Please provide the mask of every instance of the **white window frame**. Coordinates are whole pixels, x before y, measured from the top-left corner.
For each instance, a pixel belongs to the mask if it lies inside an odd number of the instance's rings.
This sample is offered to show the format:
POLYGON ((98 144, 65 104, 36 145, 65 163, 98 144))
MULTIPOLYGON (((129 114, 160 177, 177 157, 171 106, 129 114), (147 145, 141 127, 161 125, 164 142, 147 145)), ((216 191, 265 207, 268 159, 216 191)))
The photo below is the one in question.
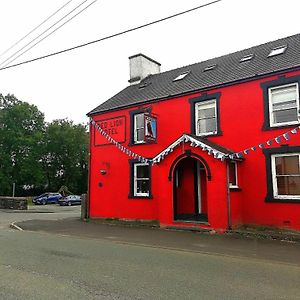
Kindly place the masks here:
MULTIPOLYGON (((145 136, 143 140, 139 140, 137 139, 138 137, 137 130, 139 129, 143 129, 144 132, 144 126, 145 122, 143 121, 143 126, 141 127, 137 127, 137 117, 141 115, 143 115, 143 119, 144 119, 144 113, 139 113, 134 115, 134 144, 140 144, 145 143, 145 136)), ((143 133, 145 134, 145 132, 143 133)))
POLYGON ((278 190, 276 174, 276 167, 275 158, 279 157, 283 157, 294 156, 298 155, 299 165, 300 167, 300 153, 295 152, 297 153, 292 153, 276 154, 272 154, 271 157, 271 162, 272 180, 273 194, 275 199, 295 199, 300 200, 300 195, 278 195, 278 190))
POLYGON ((234 189, 235 188, 239 188, 238 179, 238 165, 236 161, 232 161, 230 162, 229 163, 229 164, 233 164, 235 169, 235 178, 236 180, 235 185, 230 182, 229 183, 229 187, 234 189))
MULTIPOLYGON (((150 175, 149 177, 147 178, 137 178, 137 168, 140 166, 148 166, 149 168, 149 164, 147 163, 134 163, 133 168, 134 168, 133 172, 134 190, 133 192, 134 196, 149 197, 150 195, 150 175), (137 192, 137 182, 140 180, 148 180, 149 182, 149 189, 147 193, 141 193, 137 192)), ((150 169, 149 171, 150 173, 150 169)), ((150 174, 149 172, 149 176, 150 174)))
POLYGON ((217 134, 218 130, 218 122, 217 105, 217 99, 213 99, 211 100, 203 101, 195 103, 195 131, 197 136, 202 136, 213 135, 217 134), (199 106, 209 105, 210 104, 214 105, 215 112, 216 130, 214 131, 202 133, 199 132, 198 127, 198 116, 199 106))
POLYGON ((274 123, 273 112, 272 91, 276 90, 280 90, 288 88, 294 86, 296 87, 296 96, 297 114, 299 115, 299 87, 297 82, 294 83, 285 85, 282 85, 274 87, 270 87, 268 90, 269 109, 269 113, 270 127, 278 127, 282 126, 298 124, 299 122, 299 117, 297 121, 292 121, 288 122, 274 123))

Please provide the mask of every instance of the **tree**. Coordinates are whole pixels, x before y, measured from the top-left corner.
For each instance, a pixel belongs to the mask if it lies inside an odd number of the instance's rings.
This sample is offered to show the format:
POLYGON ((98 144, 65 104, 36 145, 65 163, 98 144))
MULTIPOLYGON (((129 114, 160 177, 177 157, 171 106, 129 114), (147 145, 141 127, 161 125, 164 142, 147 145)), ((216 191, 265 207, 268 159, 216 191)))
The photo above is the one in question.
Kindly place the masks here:
POLYGON ((43 146, 41 141, 45 131, 44 114, 40 112, 36 106, 20 101, 13 95, 4 96, 0 93, 0 194, 5 195, 11 195, 12 187, 13 183, 16 183, 16 195, 24 194, 25 187, 36 187, 43 184, 45 181, 41 158, 43 146))
POLYGON ((71 121, 67 120, 56 120, 47 125, 44 142, 46 151, 43 157, 43 162, 46 173, 49 189, 57 191, 62 185, 67 186, 70 191, 76 194, 86 193, 87 188, 87 167, 88 145, 88 137, 85 126, 80 124, 76 125, 71 121))

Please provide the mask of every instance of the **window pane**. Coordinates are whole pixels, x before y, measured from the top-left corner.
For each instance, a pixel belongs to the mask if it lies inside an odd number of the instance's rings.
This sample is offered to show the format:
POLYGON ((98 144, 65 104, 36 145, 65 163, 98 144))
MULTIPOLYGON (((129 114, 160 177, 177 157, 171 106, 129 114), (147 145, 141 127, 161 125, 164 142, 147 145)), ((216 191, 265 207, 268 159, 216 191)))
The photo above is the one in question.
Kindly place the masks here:
POLYGON ((293 156, 275 157, 276 171, 276 175, 298 175, 300 174, 299 165, 299 156, 297 155, 293 156))
POLYGON ((300 195, 300 176, 287 176, 283 177, 277 177, 277 181, 278 195, 300 195))
POLYGON ((277 111, 273 112, 273 115, 274 123, 282 123, 287 122, 298 121, 297 110, 295 107, 294 109, 290 109, 279 111, 277 111))
POLYGON ((140 128, 142 129, 137 129, 136 132, 136 141, 144 141, 144 128, 140 128))
POLYGON ((273 104, 273 111, 275 111, 287 109, 297 108, 297 105, 296 100, 291 100, 293 101, 288 101, 280 103, 273 104))
POLYGON ((238 185, 237 184, 236 177, 236 168, 235 163, 230 163, 229 166, 229 183, 234 186, 238 185))
POLYGON ((145 166, 137 166, 137 173, 136 177, 139 178, 149 178, 149 166, 147 165, 143 165, 145 166))
POLYGON ((198 120, 198 133, 203 133, 216 132, 217 130, 217 128, 216 119, 214 118, 210 119, 208 119, 198 120))
POLYGON ((275 104, 284 102, 294 100, 298 99, 297 98, 296 86, 293 86, 295 87, 283 89, 279 91, 275 90, 272 90, 272 103, 275 104))
POLYGON ((138 114, 136 115, 135 116, 135 127, 138 128, 143 128, 144 126, 144 114, 138 114))
POLYGON ((198 117, 199 119, 210 118, 215 117, 215 107, 214 107, 207 108, 203 109, 202 110, 200 106, 198 112, 198 117))
POLYGON ((150 183, 149 180, 137 180, 136 185, 137 185, 136 188, 137 188, 136 192, 139 193, 149 194, 150 187, 150 183))

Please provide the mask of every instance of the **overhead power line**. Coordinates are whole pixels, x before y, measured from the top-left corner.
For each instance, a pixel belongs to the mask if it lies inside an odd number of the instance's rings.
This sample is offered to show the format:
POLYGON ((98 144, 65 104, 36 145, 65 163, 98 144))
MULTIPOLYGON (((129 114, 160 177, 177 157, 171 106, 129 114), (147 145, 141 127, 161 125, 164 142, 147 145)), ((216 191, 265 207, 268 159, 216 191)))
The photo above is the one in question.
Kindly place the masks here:
POLYGON ((40 27, 55 15, 65 7, 71 2, 74 0, 70 0, 67 2, 57 10, 48 17, 38 25, 35 27, 24 36, 13 44, 13 45, 8 48, 3 52, 0 55, 0 57, 7 53, 7 52, 13 48, 27 37, 36 30, 40 27))
MULTIPOLYGON (((25 45, 20 49, 11 55, 0 64, 1 66, 4 64, 19 53, 24 49, 35 41, 59 23, 75 11, 86 2, 89 0, 84 0, 78 5, 76 7, 66 14, 56 22, 49 27, 36 37, 25 45)), ((14 58, 11 62, 15 60, 14 58)), ((9 63, 5 65, 7 66, 10 62, 9 63)), ((63 24, 63 25, 67 23, 67 22, 63 24)), ((59 28, 62 27, 61 25, 59 28)), ((20 54, 18 57, 21 56, 20 54)), ((94 0, 93 4, 95 2, 94 0)), ((56 31, 55 29, 54 33, 56 31)))
MULTIPOLYGON (((58 27, 56 28, 47 35, 38 41, 30 47, 24 51, 7 63, 4 67, 8 66, 10 64, 21 56, 28 52, 30 50, 48 37, 54 33, 62 27, 68 23, 84 11, 97 1, 99 0, 95 0, 92 2, 77 13, 65 22, 58 27)), ((45 33, 46 31, 40 35, 25 46, 31 45, 30 44, 33 42, 39 37, 45 33)), ((12 56, 14 56, 26 47, 23 47, 12 56)), ((50 29, 55 25, 58 23, 58 22, 49 28, 50 29)), ((7 60, 0 64, 3 65, 7 60)), ((88 0, 85 0, 83 3, 87 1, 88 0)), ((73 9, 72 13, 74 11, 73 9)), ((60 21, 62 20, 61 18, 60 21)), ((48 32, 48 29, 47 30, 48 32)))
POLYGON ((45 55, 32 59, 15 64, 0 68, 0 71, 3 70, 19 66, 25 64, 33 62, 39 60, 54 56, 71 51, 77 49, 106 40, 125 34, 131 32, 156 24, 165 21, 196 10, 209 6, 218 2, 220 2, 223 0, 216 0, 211 2, 177 13, 170 16, 159 19, 145 24, 128 29, 108 36, 82 44, 55 52, 45 55))

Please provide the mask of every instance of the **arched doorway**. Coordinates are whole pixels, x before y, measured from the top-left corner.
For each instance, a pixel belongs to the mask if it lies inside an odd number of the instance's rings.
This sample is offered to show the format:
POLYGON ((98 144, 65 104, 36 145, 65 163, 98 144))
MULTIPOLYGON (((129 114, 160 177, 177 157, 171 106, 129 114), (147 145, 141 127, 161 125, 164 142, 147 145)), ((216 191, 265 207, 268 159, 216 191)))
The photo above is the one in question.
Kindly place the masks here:
POLYGON ((173 187, 174 191, 173 195, 174 199, 174 220, 206 222, 208 222, 207 197, 207 173, 205 165, 198 159, 191 157, 186 157, 180 160, 179 160, 174 169, 173 174, 173 187))

